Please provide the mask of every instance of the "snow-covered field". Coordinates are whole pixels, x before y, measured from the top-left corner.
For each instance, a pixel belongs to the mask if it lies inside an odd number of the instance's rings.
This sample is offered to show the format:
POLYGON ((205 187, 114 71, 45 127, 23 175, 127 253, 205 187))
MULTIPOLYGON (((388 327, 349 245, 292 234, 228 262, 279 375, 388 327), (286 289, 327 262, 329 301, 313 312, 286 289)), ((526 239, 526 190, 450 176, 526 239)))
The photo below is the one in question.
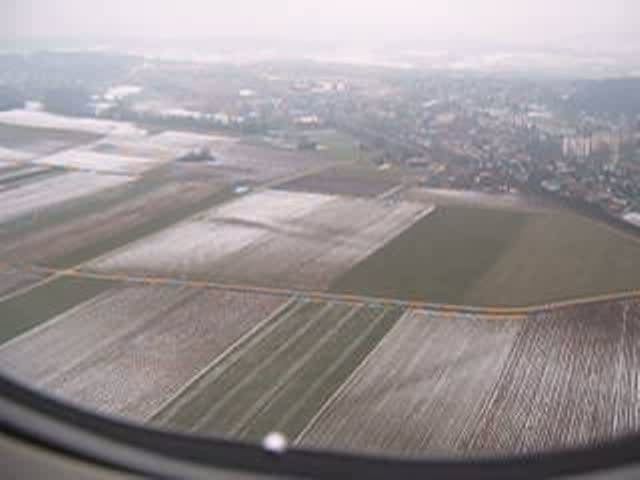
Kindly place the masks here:
MULTIPOLYGON (((45 166, 26 166, 23 168, 18 168, 9 170, 9 172, 3 173, 0 174, 0 183, 16 180, 22 178, 31 174, 35 174, 46 171, 50 169, 45 166)), ((0 169, 2 166, 0 163, 0 169)))
POLYGON ((142 91, 142 87, 133 85, 118 85, 112 87, 104 94, 104 98, 109 101, 113 101, 120 100, 129 96, 138 94, 142 91))
POLYGON ((101 119, 79 118, 75 118, 62 116, 40 111, 18 110, 0 112, 0 122, 14 125, 41 128, 52 128, 64 130, 70 130, 87 132, 104 135, 108 134, 127 135, 145 135, 146 131, 137 127, 131 123, 114 121, 101 119))
POLYGON ((401 198, 411 201, 423 201, 429 203, 445 205, 457 204, 462 205, 483 206, 495 208, 516 209, 533 209, 540 208, 542 204, 529 197, 517 194, 489 194, 481 192, 453 190, 449 189, 427 188, 413 188, 405 190, 401 198))
POLYGON ((640 213, 636 212, 632 212, 625 215, 623 217, 624 220, 636 226, 640 227, 640 213))
POLYGON ((50 393, 99 411, 123 415, 141 421, 154 412, 168 398, 244 334, 267 316, 283 302, 282 298, 263 295, 169 287, 130 286, 114 288, 66 312, 22 337, 3 345, 0 351, 0 364, 5 371, 50 393))
POLYGON ((130 178, 122 175, 103 175, 81 172, 74 172, 62 174, 0 193, 0 222, 5 222, 26 214, 35 212, 43 208, 92 194, 107 188, 118 186, 130 181, 130 178))
POLYGON ((93 264, 88 268, 109 272, 124 272, 137 275, 173 275, 212 279, 229 282, 300 288, 326 288, 333 279, 431 211, 423 205, 404 202, 389 204, 378 200, 345 198, 328 195, 271 191, 264 191, 238 200, 212 210, 194 219, 142 240, 93 264))
POLYGON ((6 148, 0 147, 0 166, 6 166, 6 162, 14 162, 27 161, 35 157, 35 154, 25 152, 6 148))
POLYGON ((140 157, 162 161, 167 161, 175 158, 176 152, 167 147, 153 144, 150 140, 153 137, 125 137, 119 136, 117 137, 108 137, 95 143, 90 146, 91 151, 98 153, 135 157, 140 157))
POLYGON ((187 132, 167 131, 154 136, 149 139, 151 145, 180 150, 187 150, 206 147, 213 147, 217 144, 225 144, 236 141, 230 137, 210 135, 205 135, 187 132))
POLYGON ((159 162, 149 158, 128 156, 99 153, 83 150, 70 150, 38 159, 35 163, 60 167, 101 172, 135 175, 139 174, 153 166, 159 162))
POLYGON ((475 425, 482 413, 483 399, 489 396, 494 385, 499 379, 518 332, 521 320, 509 321, 472 315, 447 315, 442 313, 410 311, 400 320, 324 409, 307 431, 302 440, 302 445, 404 455, 450 455, 464 444, 464 435, 471 425, 475 425))

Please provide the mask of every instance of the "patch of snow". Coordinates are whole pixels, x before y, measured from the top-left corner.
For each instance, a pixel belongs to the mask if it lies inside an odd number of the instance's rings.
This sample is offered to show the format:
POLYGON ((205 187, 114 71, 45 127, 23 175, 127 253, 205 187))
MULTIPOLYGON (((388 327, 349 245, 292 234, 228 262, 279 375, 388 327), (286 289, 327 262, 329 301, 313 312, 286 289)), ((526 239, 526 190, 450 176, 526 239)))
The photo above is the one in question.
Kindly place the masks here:
POLYGON ((129 96, 137 94, 142 91, 142 87, 138 86, 130 85, 119 85, 110 88, 104 95, 105 100, 112 102, 113 101, 121 100, 129 96))
POLYGON ((82 150, 70 150, 36 160, 36 163, 46 165, 100 172, 118 173, 131 175, 135 175, 143 172, 158 163, 156 160, 150 158, 126 156, 93 152, 82 150))
POLYGON ((640 213, 636 212, 632 212, 624 215, 623 218, 627 222, 639 227, 640 227, 640 213))
POLYGON ((75 131, 80 131, 98 134, 129 135, 138 135, 142 136, 146 135, 146 131, 130 123, 99 119, 67 117, 40 111, 18 110, 12 110, 10 111, 0 112, 0 122, 20 126, 43 128, 51 128, 75 131))

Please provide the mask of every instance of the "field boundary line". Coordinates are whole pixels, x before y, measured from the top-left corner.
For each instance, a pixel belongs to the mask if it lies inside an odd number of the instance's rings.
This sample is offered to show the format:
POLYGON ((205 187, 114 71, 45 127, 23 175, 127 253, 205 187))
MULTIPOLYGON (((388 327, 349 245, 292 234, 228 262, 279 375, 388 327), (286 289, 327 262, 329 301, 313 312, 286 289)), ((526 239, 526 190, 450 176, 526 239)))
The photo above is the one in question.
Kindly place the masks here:
MULTIPOLYGON (((401 320, 412 311, 409 310, 404 312, 400 318, 396 322, 392 328, 388 330, 385 334, 366 356, 362 360, 345 380, 321 406, 307 424, 291 443, 295 445, 299 445, 299 443, 303 438, 315 425, 322 414, 324 414, 331 404, 341 396, 342 396, 351 381, 364 367, 371 357, 380 347, 384 340, 396 327, 401 320)), ((376 323, 387 313, 384 310, 376 319, 372 321, 372 324, 376 323)))
POLYGON ((249 384, 269 366, 271 366, 276 358, 293 346, 311 330, 318 320, 327 314, 334 307, 330 303, 321 307, 319 311, 314 313, 310 319, 299 326, 295 333, 288 338, 275 349, 269 353, 266 359, 231 388, 225 392, 199 420, 189 428, 189 432, 196 432, 207 425, 215 416, 222 409, 232 400, 236 393, 249 384))
MULTIPOLYGON (((374 303, 404 307, 419 310, 442 312, 454 312, 481 315, 495 319, 513 320, 525 315, 540 313, 546 311, 608 301, 622 300, 640 297, 640 289, 606 293, 580 298, 514 307, 460 305, 382 297, 376 297, 345 293, 311 290, 302 290, 255 285, 226 283, 206 280, 191 280, 183 278, 154 276, 134 276, 123 273, 101 273, 97 271, 83 269, 77 266, 65 269, 58 269, 34 265, 29 269, 36 273, 50 274, 51 276, 34 285, 29 286, 0 298, 1 302, 60 276, 68 276, 145 284, 186 286, 287 297, 293 296, 304 297, 314 300, 353 303, 374 303)), ((13 267, 19 271, 26 271, 18 267, 13 267)))
POLYGON ((103 254, 81 263, 73 267, 79 269, 91 264, 104 260, 144 241, 149 241, 149 240, 181 225, 191 222, 198 216, 206 212, 219 209, 222 206, 242 197, 271 189, 281 183, 285 183, 306 176, 321 172, 335 165, 332 163, 321 167, 311 168, 288 177, 274 179, 257 186, 246 195, 234 195, 229 185, 223 185, 219 191, 212 193, 212 195, 220 194, 224 194, 225 189, 228 189, 231 196, 210 207, 202 209, 176 222, 166 226, 157 231, 141 237, 125 244, 118 248, 108 251, 103 254))
MULTIPOLYGON (((75 265, 70 268, 77 269, 82 269, 87 266, 106 259, 112 256, 122 252, 131 247, 165 233, 166 231, 182 224, 190 221, 198 215, 200 215, 205 211, 215 209, 236 197, 229 197, 211 207, 200 210, 178 221, 164 227, 154 232, 149 233, 131 241, 125 243, 121 246, 108 251, 102 254, 75 265)), ((227 186, 223 186, 220 190, 212 193, 212 196, 219 194, 224 195, 224 191, 227 186)))
MULTIPOLYGON (((292 296, 307 297, 315 300, 354 303, 377 303, 404 307, 420 310, 444 312, 453 312, 482 315, 496 319, 510 320, 521 316, 550 310, 606 301, 621 300, 640 297, 640 289, 603 294, 570 300, 518 307, 485 307, 466 305, 444 304, 392 298, 364 296, 344 293, 336 293, 324 291, 300 290, 255 285, 226 283, 202 280, 190 280, 181 278, 163 277, 152 277, 155 284, 162 284, 226 290, 287 297, 292 296)), ((61 270, 36 266, 33 270, 48 273, 56 273, 61 275, 119 281, 146 284, 152 284, 147 276, 130 276, 120 273, 103 273, 87 270, 65 269, 61 270)))
POLYGON ((142 423, 147 423, 161 412, 214 367, 218 363, 224 360, 230 352, 247 339, 251 337, 264 326, 276 318, 290 305, 298 301, 293 297, 284 302, 272 312, 237 339, 222 352, 192 377, 173 394, 163 401, 160 406, 151 413, 144 417, 142 423))
POLYGON ((292 365, 284 374, 280 376, 273 386, 259 397, 256 401, 240 419, 230 430, 230 435, 236 435, 246 428, 248 424, 255 416, 260 414, 265 408, 269 408, 282 390, 290 383, 291 379, 304 369, 309 361, 326 345, 345 324, 353 318, 358 310, 363 307, 354 305, 349 307, 348 311, 327 331, 318 339, 316 343, 299 358, 297 363, 292 365))
MULTIPOLYGON (((0 297, 0 304, 11 299, 29 292, 31 290, 39 287, 54 280, 66 276, 61 272, 48 272, 48 276, 40 280, 34 284, 29 285, 0 297)), ((46 271, 41 273, 47 273, 46 271)))
POLYGON ((111 288, 99 293, 99 294, 79 303, 64 311, 47 319, 34 327, 25 331, 10 339, 4 343, 0 344, 0 352, 11 346, 13 344, 39 332, 50 326, 58 323, 68 315, 74 313, 81 308, 87 306, 92 303, 100 301, 105 294, 110 293, 111 288))
MULTIPOLYGON (((368 326, 363 330, 362 334, 356 337, 345 348, 330 366, 321 375, 320 374, 289 410, 276 423, 275 430, 279 429, 297 415, 311 394, 315 394, 317 389, 321 388, 326 379, 335 373, 337 369, 343 366, 343 362, 356 350, 360 347, 369 334, 371 334, 383 319, 386 312, 382 312, 382 314, 372 320, 368 326)), ((342 383, 338 385, 334 393, 342 388, 343 384, 347 382, 360 365, 359 363, 356 367, 342 383)), ((320 407, 317 413, 324 407, 325 403, 333 399, 333 393, 320 407)), ((382 340, 393 328, 390 328, 375 346, 372 350, 374 350, 382 340)), ((367 360, 368 354, 360 361, 363 363, 367 360)), ((314 420, 315 414, 310 421, 314 420)), ((309 426, 305 425, 304 430, 309 426)), ((360 307, 366 309, 367 307, 360 307)))
POLYGON ((404 189, 407 187, 403 183, 399 183, 401 184, 395 186, 384 192, 383 192, 376 197, 375 198, 379 200, 385 200, 391 197, 397 193, 399 193, 404 189))

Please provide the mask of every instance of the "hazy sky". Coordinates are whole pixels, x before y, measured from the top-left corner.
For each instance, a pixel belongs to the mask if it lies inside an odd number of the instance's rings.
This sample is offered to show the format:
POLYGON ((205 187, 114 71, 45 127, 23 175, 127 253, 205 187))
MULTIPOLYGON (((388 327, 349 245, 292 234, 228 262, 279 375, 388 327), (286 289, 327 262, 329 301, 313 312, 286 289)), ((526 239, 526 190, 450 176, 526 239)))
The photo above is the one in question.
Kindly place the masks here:
POLYGON ((5 36, 24 36, 77 35, 169 37, 230 35, 239 36, 267 36, 293 38, 312 38, 400 39, 408 37, 448 39, 460 36, 507 43, 528 44, 552 44, 566 39, 590 35, 609 42, 619 41, 618 35, 623 32, 627 41, 637 42, 640 37, 640 0, 286 0, 0 0, 3 10, 0 20, 0 31, 5 36))

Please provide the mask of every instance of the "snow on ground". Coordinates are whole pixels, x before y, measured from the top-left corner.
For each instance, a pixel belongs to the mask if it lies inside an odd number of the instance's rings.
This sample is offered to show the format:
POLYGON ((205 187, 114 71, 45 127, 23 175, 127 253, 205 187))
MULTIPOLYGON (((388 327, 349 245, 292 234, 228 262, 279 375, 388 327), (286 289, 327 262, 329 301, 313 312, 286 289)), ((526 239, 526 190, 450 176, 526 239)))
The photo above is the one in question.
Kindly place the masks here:
POLYGON ((447 205, 452 204, 457 204, 484 207, 482 206, 499 208, 532 209, 543 207, 542 203, 524 195, 516 194, 492 194, 480 192, 434 188, 412 188, 405 191, 402 198, 411 201, 425 201, 431 204, 447 205))
POLYGON ((94 262, 91 267, 100 271, 145 275, 192 276, 239 284, 246 283, 270 286, 294 286, 298 288, 326 288, 331 280, 367 256, 432 210, 423 205, 404 202, 389 203, 384 201, 368 199, 354 199, 330 195, 273 191, 263 191, 226 204, 129 246, 125 249, 94 262))
POLYGON ((33 158, 35 154, 25 152, 6 148, 0 147, 0 162, 6 162, 27 161, 33 158))
POLYGON ((88 132, 97 134, 134 135, 146 136, 146 131, 137 127, 130 123, 99 119, 67 117, 39 111, 19 110, 12 110, 10 111, 0 112, 0 122, 21 126, 44 128, 50 128, 88 132))
MULTIPOLYGON (((12 169, 7 173, 0 174, 0 183, 13 180, 19 178, 23 177, 27 175, 34 174, 42 172, 49 170, 46 166, 25 166, 25 168, 12 169)), ((0 162, 0 168, 3 166, 0 162)))
POLYGON ((105 93, 104 98, 109 101, 120 100, 129 96, 137 94, 142 91, 142 87, 138 86, 130 85, 119 85, 111 88, 105 93))
POLYGON ((0 193, 0 222, 5 222, 26 214, 33 213, 41 209, 70 200, 93 194, 102 190, 120 185, 130 181, 130 178, 122 175, 104 175, 82 172, 72 172, 48 178, 38 182, 28 183, 23 186, 0 193))
POLYGON ((157 164, 158 160, 146 157, 141 157, 127 156, 93 152, 84 150, 69 150, 60 153, 38 159, 35 163, 46 165, 100 172, 115 173, 133 175, 139 174, 157 164))
POLYGON ((640 213, 636 212, 632 212, 623 216, 623 219, 628 222, 636 226, 640 227, 640 213))
POLYGON ((215 144, 234 142, 235 140, 229 137, 197 134, 188 132, 167 131, 154 136, 150 139, 150 144, 174 149, 184 149, 189 150, 198 148, 211 147, 215 144))
POLYGON ((119 136, 115 137, 111 136, 103 139, 93 144, 89 147, 92 152, 131 157, 142 157, 159 161, 167 161, 175 158, 176 152, 169 148, 153 144, 150 140, 153 137, 123 137, 119 136))

